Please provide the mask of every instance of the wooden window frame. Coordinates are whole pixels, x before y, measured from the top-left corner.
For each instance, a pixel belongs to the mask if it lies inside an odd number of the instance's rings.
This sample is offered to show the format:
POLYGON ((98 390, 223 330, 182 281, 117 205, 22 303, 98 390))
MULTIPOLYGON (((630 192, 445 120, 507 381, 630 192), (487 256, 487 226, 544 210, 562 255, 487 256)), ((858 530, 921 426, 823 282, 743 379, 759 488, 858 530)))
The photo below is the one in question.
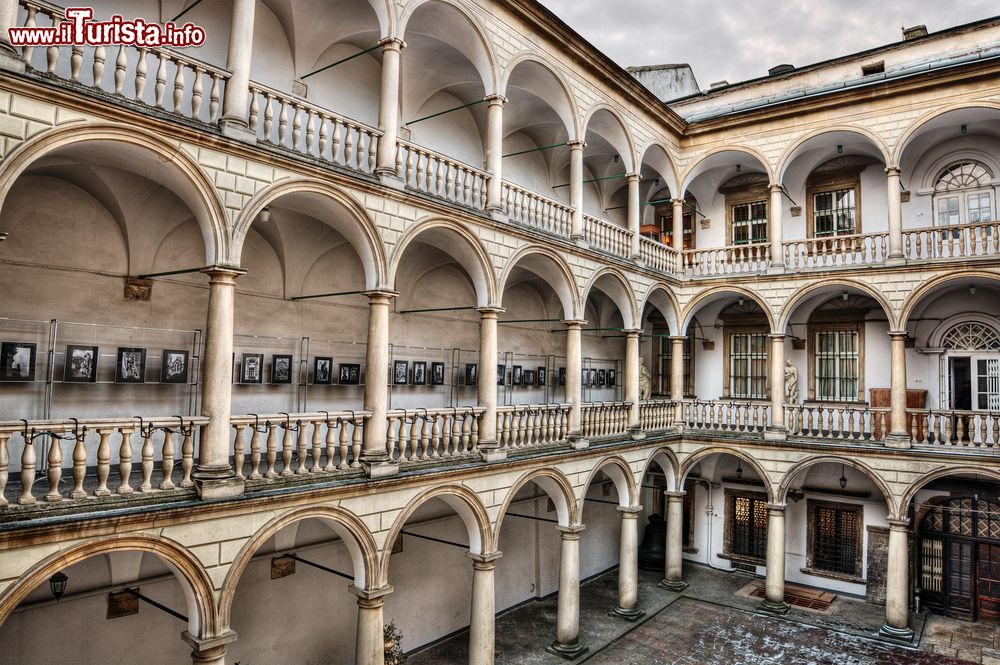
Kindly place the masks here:
MULTIPOLYGON (((768 502, 767 494, 763 492, 726 488, 724 492, 724 516, 723 553, 722 558, 741 563, 749 563, 766 567, 766 557, 761 558, 749 555, 732 552, 732 528, 733 524, 732 506, 736 498, 747 498, 763 502, 766 506, 768 502)), ((765 527, 765 535, 769 524, 769 514, 768 521, 765 527)))
POLYGON ((760 398, 756 397, 732 397, 731 374, 731 354, 732 346, 731 339, 734 334, 758 334, 769 335, 769 329, 765 326, 723 326, 723 357, 724 361, 723 388, 723 398, 730 399, 751 400, 770 400, 771 389, 770 364, 770 343, 765 344, 765 382, 765 396, 760 398))
POLYGON ((807 327, 808 385, 808 401, 835 404, 865 404, 864 397, 866 393, 865 370, 865 322, 862 317, 860 320, 856 317, 865 315, 841 314, 836 318, 844 318, 839 322, 810 322, 807 327), (816 337, 819 332, 839 332, 841 331, 854 332, 858 334, 858 388, 856 400, 818 400, 816 394, 816 358, 817 346, 816 337))
POLYGON ((811 499, 807 499, 807 532, 806 565, 801 571, 807 574, 858 583, 866 583, 862 576, 864 567, 863 561, 865 528, 864 523, 864 505, 811 499), (848 574, 815 567, 815 531, 818 508, 824 508, 841 511, 848 511, 856 513, 855 556, 856 564, 854 574, 848 574))
POLYGON ((754 188, 741 193, 726 194, 726 213, 727 217, 726 230, 726 246, 734 246, 733 233, 734 216, 733 211, 734 207, 742 205, 763 203, 765 213, 765 230, 764 239, 745 244, 760 244, 769 242, 770 232, 770 207, 769 192, 765 189, 754 188))
POLYGON ((812 178, 807 181, 806 203, 807 225, 807 238, 816 238, 822 240, 833 240, 844 235, 858 235, 863 233, 862 218, 860 170, 812 178), (855 229, 852 234, 834 234, 817 238, 815 227, 815 195, 846 189, 854 189, 855 229))

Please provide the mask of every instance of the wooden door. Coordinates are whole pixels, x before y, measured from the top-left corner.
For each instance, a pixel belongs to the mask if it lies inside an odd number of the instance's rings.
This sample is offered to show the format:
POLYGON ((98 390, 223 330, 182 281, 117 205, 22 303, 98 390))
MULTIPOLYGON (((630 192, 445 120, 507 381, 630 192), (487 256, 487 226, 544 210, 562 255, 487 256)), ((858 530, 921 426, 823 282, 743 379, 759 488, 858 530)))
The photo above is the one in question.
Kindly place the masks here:
POLYGON ((977 607, 979 619, 994 622, 1000 622, 1000 546, 980 542, 978 546, 977 559, 977 576, 976 585, 977 607))
POLYGON ((949 612, 956 615, 971 618, 973 608, 972 573, 973 544, 965 541, 949 540, 948 545, 949 552, 948 559, 948 597, 947 604, 949 612))

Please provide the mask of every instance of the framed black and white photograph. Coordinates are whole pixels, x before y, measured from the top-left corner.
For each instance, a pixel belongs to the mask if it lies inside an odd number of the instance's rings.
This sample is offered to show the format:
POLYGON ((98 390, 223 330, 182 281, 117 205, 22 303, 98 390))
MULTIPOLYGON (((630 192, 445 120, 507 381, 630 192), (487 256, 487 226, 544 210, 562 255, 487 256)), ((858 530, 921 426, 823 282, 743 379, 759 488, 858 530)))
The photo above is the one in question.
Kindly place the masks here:
POLYGON ((413 364, 412 385, 426 385, 426 362, 422 361, 414 361, 413 364))
POLYGON ((253 353, 242 353, 241 359, 240 383, 247 384, 261 384, 263 380, 264 357, 263 354, 253 353))
POLYGON ((129 347, 119 347, 117 350, 115 380, 116 383, 144 383, 145 379, 145 370, 147 350, 145 348, 129 347))
POLYGON ((0 347, 0 381, 21 382, 33 381, 35 377, 35 371, 37 344, 28 342, 1 342, 0 347))
POLYGON ((541 387, 546 385, 546 367, 538 367, 536 370, 536 385, 541 387))
POLYGON ((511 378, 511 385, 518 386, 522 385, 523 376, 522 375, 522 366, 515 365, 512 367, 511 378))
POLYGON ((608 369, 607 372, 607 385, 610 387, 616 387, 616 369, 608 369))
POLYGON ((506 366, 502 364, 497 364, 497 385, 500 386, 505 385, 506 366))
POLYGON ((404 360, 398 360, 393 362, 393 385, 407 385, 409 362, 404 360))
POLYGON ((288 354, 273 354, 271 358, 271 366, 270 383, 275 384, 288 384, 292 383, 292 374, 293 356, 288 354))
POLYGON ((597 385, 601 387, 606 385, 606 369, 599 369, 597 372, 597 385))
POLYGON ((67 345, 65 354, 64 383, 92 383, 96 381, 99 352, 99 346, 67 345))
POLYGON ((534 386, 535 380, 535 373, 533 370, 529 370, 525 369, 522 373, 522 384, 525 386, 534 386))
POLYGON ((445 364, 442 362, 432 362, 431 367, 431 385, 444 385, 445 381, 445 364))
POLYGON ((474 363, 467 363, 465 367, 465 385, 469 386, 473 386, 477 385, 478 377, 478 366, 474 363))
POLYGON ((313 383, 317 385, 332 385, 332 367, 333 365, 331 357, 315 357, 313 369, 313 383))
POLYGON ((352 364, 342 363, 339 367, 339 383, 343 385, 359 385, 361 368, 360 364, 352 364))
POLYGON ((587 385, 592 387, 598 385, 598 373, 596 368, 590 368, 588 372, 587 385))
POLYGON ((160 382, 167 384, 183 384, 188 382, 189 372, 189 364, 190 356, 188 350, 163 349, 161 357, 161 363, 160 382))
POLYGON ((566 367, 558 367, 558 386, 566 386, 566 367))

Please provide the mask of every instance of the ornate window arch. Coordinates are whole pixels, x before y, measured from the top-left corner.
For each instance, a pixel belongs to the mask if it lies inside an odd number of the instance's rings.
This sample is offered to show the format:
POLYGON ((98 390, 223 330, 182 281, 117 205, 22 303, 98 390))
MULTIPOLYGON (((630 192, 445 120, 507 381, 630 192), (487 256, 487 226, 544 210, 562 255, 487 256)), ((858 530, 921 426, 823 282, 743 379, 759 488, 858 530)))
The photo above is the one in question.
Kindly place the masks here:
POLYGON ((942 346, 949 350, 974 351, 1000 351, 1000 333, 990 325, 976 321, 966 321, 956 325, 946 332, 942 339, 942 346))
POLYGON ((952 163, 940 172, 934 182, 934 206, 936 225, 941 226, 987 222, 995 220, 995 189, 992 183, 994 175, 988 166, 978 160, 966 159, 952 163))

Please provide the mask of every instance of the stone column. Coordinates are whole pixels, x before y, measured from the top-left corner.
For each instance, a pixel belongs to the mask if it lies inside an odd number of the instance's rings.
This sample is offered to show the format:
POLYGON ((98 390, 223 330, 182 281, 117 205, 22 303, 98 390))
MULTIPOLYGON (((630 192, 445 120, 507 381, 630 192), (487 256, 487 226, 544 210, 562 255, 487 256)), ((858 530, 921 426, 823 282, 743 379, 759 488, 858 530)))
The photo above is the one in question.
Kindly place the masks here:
POLYGON ((382 59, 379 116, 379 128, 383 133, 378 145, 375 173, 381 176, 396 177, 397 138, 399 131, 399 109, 400 65, 401 49, 406 45, 401 39, 387 36, 378 43, 382 46, 382 59))
POLYGON ((880 635, 910 642, 914 637, 912 629, 908 625, 909 618, 908 545, 908 521, 889 518, 888 558, 887 565, 885 623, 880 630, 880 635))
POLYGON ((631 173, 627 175, 628 184, 627 203, 627 228, 632 233, 630 258, 635 261, 641 260, 640 241, 640 193, 639 189, 640 181, 640 173, 631 173))
POLYGON ((624 331, 626 335, 626 354, 624 366, 625 372, 625 401, 630 402, 629 421, 628 428, 634 439, 644 438, 641 433, 640 412, 640 389, 639 382, 640 350, 640 341, 641 329, 628 329, 624 331))
POLYGON ((0 0, 0 68, 9 70, 24 71, 24 64, 20 56, 19 48, 12 45, 9 40, 9 28, 17 26, 18 0, 0 0))
POLYGON ((583 211, 583 150, 586 144, 581 140, 568 142, 570 149, 570 205, 572 209, 572 224, 571 231, 572 239, 579 244, 586 245, 584 228, 583 211))
POLYGON ((586 321, 578 320, 566 320, 562 322, 566 327, 567 331, 566 350, 566 372, 565 399, 571 406, 569 418, 569 435, 578 437, 581 435, 581 420, 582 386, 581 374, 582 368, 582 335, 581 330, 586 321))
POLYGON ((771 252, 770 267, 776 270, 783 270, 784 266, 783 241, 782 202, 783 192, 781 184, 771 184, 769 187, 770 191, 769 216, 769 237, 771 252))
POLYGON ((361 461, 368 477, 380 477, 397 473, 398 466, 391 464, 387 448, 387 415, 389 356, 388 351, 389 329, 389 307, 391 299, 398 294, 389 291, 375 290, 364 293, 369 297, 369 324, 367 341, 364 398, 364 410, 371 412, 370 420, 365 428, 361 461))
POLYGON ((619 597, 618 606, 609 613, 613 616, 617 616, 631 622, 636 621, 644 615, 644 611, 637 609, 638 589, 638 537, 637 533, 638 513, 642 511, 642 506, 636 506, 624 507, 620 506, 617 509, 621 515, 620 553, 619 576, 619 597))
POLYGON ((502 178, 503 128, 503 109, 507 99, 500 95, 494 94, 486 98, 488 104, 487 115, 486 170, 491 175, 487 187, 487 194, 486 209, 490 212, 500 211, 502 207, 502 178))
POLYGON ((481 455, 487 461, 498 461, 506 458, 506 453, 498 448, 496 425, 497 417, 497 385, 494 374, 497 363, 498 344, 497 339, 497 317, 504 309, 497 307, 486 307, 477 309, 481 316, 480 333, 479 379, 477 383, 478 401, 479 405, 487 409, 480 422, 478 447, 481 455))
POLYGON ((665 578, 661 581, 659 586, 675 592, 683 591, 688 585, 682 580, 683 566, 683 501, 685 492, 663 492, 667 502, 666 556, 665 569, 665 578))
POLYGON ((768 514, 765 599, 759 604, 762 610, 778 614, 785 614, 789 611, 789 607, 784 601, 784 591, 785 551, 786 547, 785 536, 785 506, 777 504, 767 504, 768 514))
POLYGON ((222 114, 220 125, 224 135, 255 143, 257 136, 249 131, 249 87, 253 46, 255 0, 233 0, 232 20, 229 41, 227 67, 232 74, 225 87, 222 114))
POLYGON ((903 251, 902 232, 901 185, 900 180, 901 170, 897 167, 889 167, 885 169, 887 176, 887 198, 889 241, 889 253, 886 261, 886 265, 898 265, 905 262, 903 251))
POLYGON ((684 248, 683 225, 684 202, 683 198, 675 198, 671 200, 673 213, 672 224, 672 246, 677 252, 682 252, 684 248))
POLYGON ((771 334, 770 367, 770 393, 771 409, 770 422, 765 435, 765 440, 784 440, 786 436, 786 430, 784 414, 784 368, 785 334, 771 334))
POLYGON ((392 587, 388 585, 380 589, 371 590, 358 588, 352 585, 350 589, 358 598, 358 612, 356 636, 356 646, 355 665, 384 665, 384 652, 385 646, 383 613, 384 597, 393 591, 392 587))
POLYGON ((890 331, 891 343, 891 406, 889 432, 886 438, 885 445, 889 447, 910 448, 911 439, 907 420, 908 416, 906 409, 907 395, 907 380, 905 350, 906 336, 906 331, 890 331))
POLYGON ((684 344, 687 338, 683 336, 670 336, 669 340, 671 344, 671 375, 670 379, 671 399, 674 403, 674 413, 675 425, 682 426, 684 389, 684 344))
POLYGON ((503 556, 499 551, 492 554, 482 555, 467 553, 468 557, 472 559, 474 568, 473 577, 469 643, 469 665, 493 665, 495 653, 495 594, 494 573, 496 560, 503 556))
POLYGON ((547 648, 548 652, 571 660, 586 652, 588 648, 579 644, 579 614, 580 610, 579 595, 579 545, 580 533, 585 529, 584 525, 560 527, 561 533, 560 581, 558 595, 557 640, 547 648))
POLYGON ((237 634, 231 630, 219 637, 209 638, 198 638, 185 631, 181 635, 182 639, 192 647, 191 657, 193 665, 225 665, 226 645, 233 642, 237 639, 237 634))
POLYGON ((209 300, 204 348, 201 414, 210 419, 200 438, 198 463, 192 475, 201 498, 206 499, 240 495, 243 491, 243 482, 237 479, 229 461, 231 428, 230 424, 233 364, 234 300, 236 278, 245 273, 243 269, 220 266, 212 266, 203 270, 210 278, 209 300))

